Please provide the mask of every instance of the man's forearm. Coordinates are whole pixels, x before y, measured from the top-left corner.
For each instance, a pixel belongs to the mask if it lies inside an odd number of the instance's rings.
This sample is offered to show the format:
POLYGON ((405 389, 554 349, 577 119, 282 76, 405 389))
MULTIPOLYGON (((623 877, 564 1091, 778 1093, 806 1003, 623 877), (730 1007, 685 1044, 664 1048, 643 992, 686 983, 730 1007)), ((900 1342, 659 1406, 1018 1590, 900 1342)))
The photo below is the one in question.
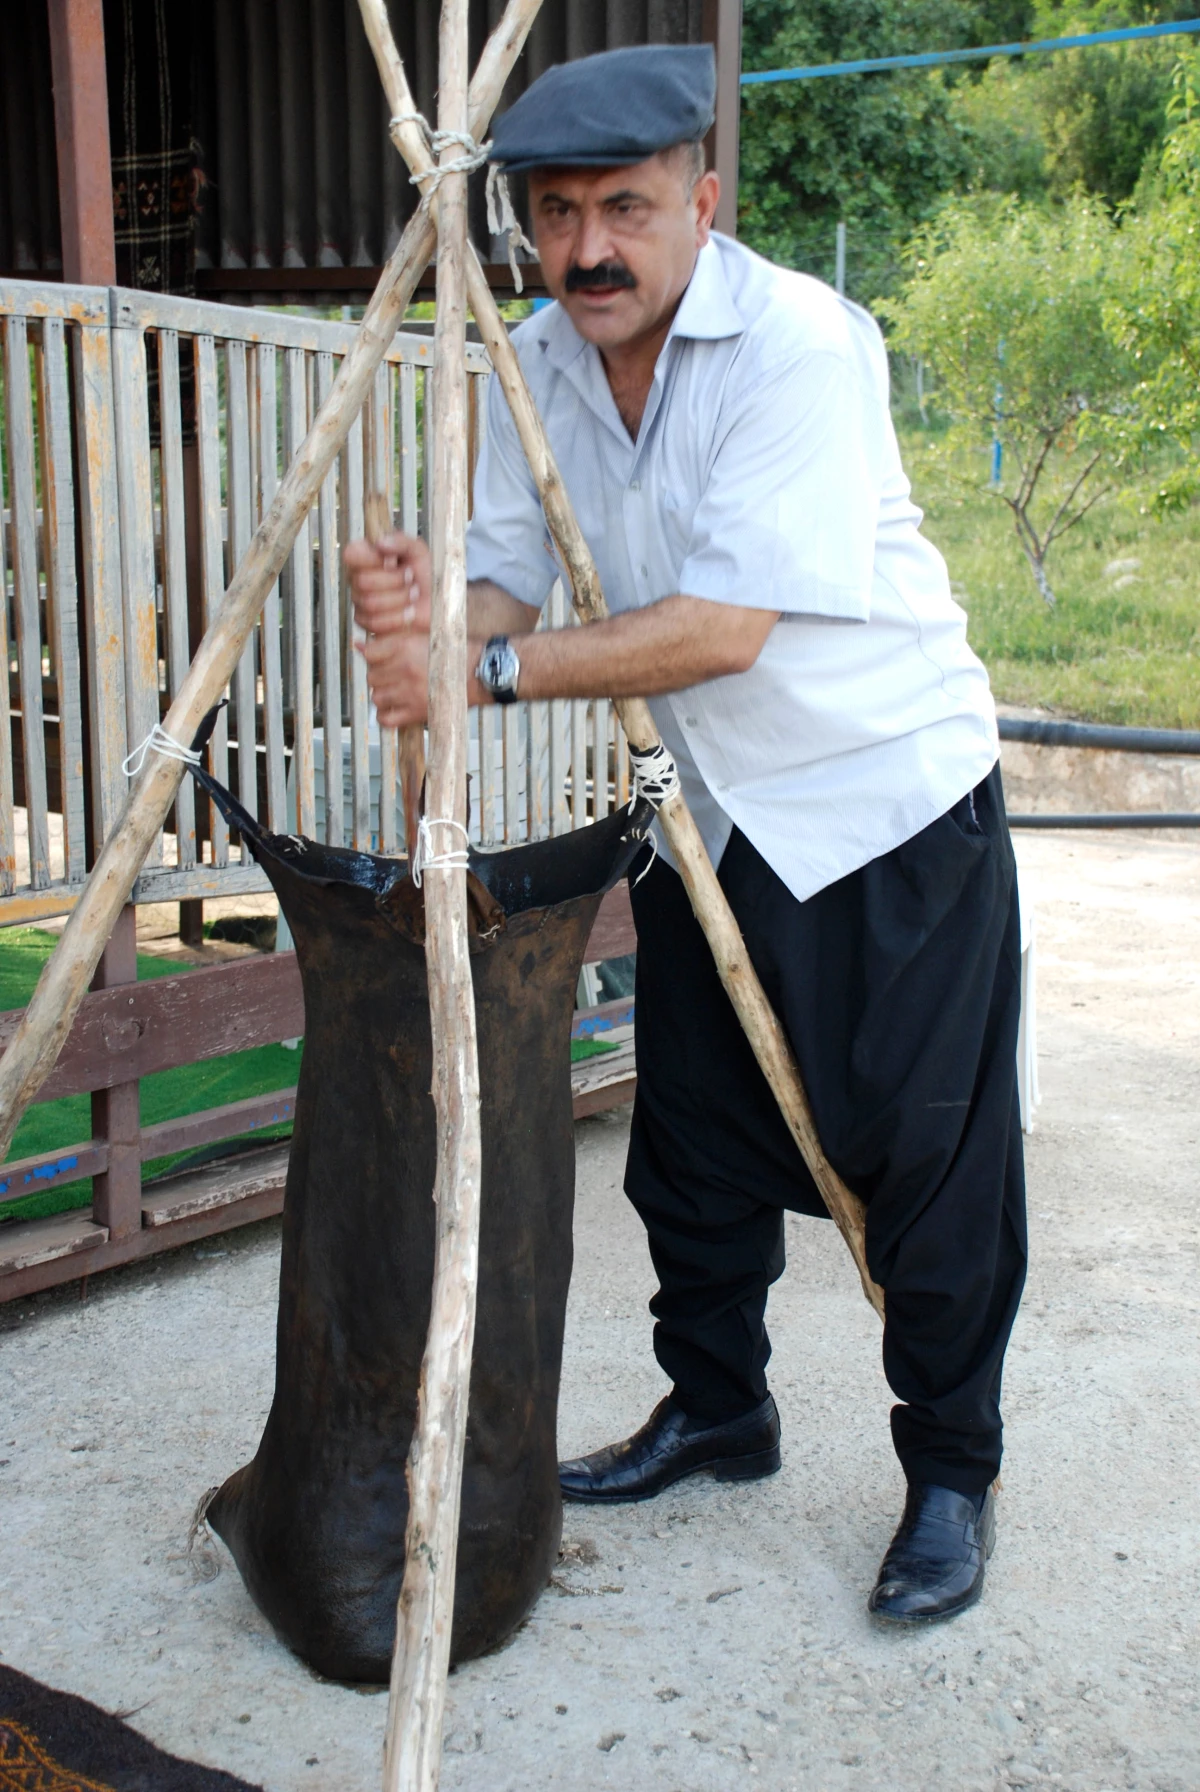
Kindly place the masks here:
MULTIPOLYGON (((731 606, 681 595, 667 598, 642 610, 625 612, 585 628, 542 631, 519 643, 521 669, 518 690, 521 699, 654 696, 748 669, 755 662, 779 613, 731 606)), ((472 642, 472 668, 478 659, 478 647, 487 636, 480 630, 480 643, 472 642)), ((488 700, 475 684, 472 676, 472 702, 488 700)))
MULTIPOLYGON (((677 595, 585 627, 532 632, 538 613, 493 585, 481 581, 470 586, 467 697, 471 704, 491 704, 493 698, 474 676, 485 641, 494 634, 517 635, 520 670, 517 693, 521 699, 655 696, 747 670, 757 659, 779 613, 677 595)), ((369 684, 382 726, 405 727, 423 722, 428 714, 429 635, 410 628, 369 633, 357 646, 367 663, 369 684)))
POLYGON ((486 641, 492 635, 523 635, 532 632, 538 621, 539 611, 535 607, 524 604, 489 580, 475 580, 468 585, 468 632, 471 637, 486 641))

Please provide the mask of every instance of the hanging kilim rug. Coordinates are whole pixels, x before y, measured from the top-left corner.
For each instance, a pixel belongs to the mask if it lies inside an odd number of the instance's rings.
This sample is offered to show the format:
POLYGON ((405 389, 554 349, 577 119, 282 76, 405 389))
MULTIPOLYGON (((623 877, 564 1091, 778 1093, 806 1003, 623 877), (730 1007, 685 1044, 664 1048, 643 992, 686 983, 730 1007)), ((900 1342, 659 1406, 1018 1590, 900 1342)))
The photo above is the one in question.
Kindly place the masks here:
POLYGON ((123 1722, 83 1699, 51 1689, 0 1664, 0 1792, 262 1792, 244 1781, 161 1752, 123 1722))

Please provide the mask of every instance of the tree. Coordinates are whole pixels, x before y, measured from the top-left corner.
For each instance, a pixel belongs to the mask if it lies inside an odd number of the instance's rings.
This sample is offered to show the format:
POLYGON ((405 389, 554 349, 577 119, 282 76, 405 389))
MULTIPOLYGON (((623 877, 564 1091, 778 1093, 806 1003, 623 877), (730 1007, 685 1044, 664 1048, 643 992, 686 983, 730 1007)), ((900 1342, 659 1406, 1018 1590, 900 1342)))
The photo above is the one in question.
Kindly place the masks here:
MULTIPOLYGON (((895 287, 902 269, 903 247, 914 226, 934 213, 947 191, 964 182, 969 172, 964 128, 952 113, 949 75, 937 70, 842 77, 743 89, 738 234, 753 248, 775 260, 833 280, 836 223, 848 223, 850 294, 864 303, 895 287)), ((748 72, 983 43, 1027 34, 1033 14, 1032 0, 745 0, 743 65, 748 72)))
POLYGON ((1130 356, 1137 371, 1129 408, 1104 422, 1104 434, 1123 462, 1166 442, 1182 453, 1160 482, 1154 503, 1159 514, 1186 506, 1200 493, 1200 53, 1194 50, 1179 60, 1175 73, 1157 192, 1146 182, 1138 214, 1126 219, 1128 282, 1108 299, 1104 318, 1118 350, 1130 356))
MULTIPOLYGON (((1165 39, 1114 44, 1023 59, 996 59, 984 71, 954 84, 951 113, 963 133, 972 186, 1030 197, 1047 193, 1064 195, 1080 185, 1116 205, 1129 199, 1145 169, 1157 165, 1167 127, 1166 110, 1179 40, 1165 39)), ((1031 36, 1056 37, 1186 18, 1196 10, 1191 0, 1036 0, 1031 36)))
MULTIPOLYGON (((933 217, 948 194, 973 190, 1065 197, 1080 185, 1115 205, 1127 202, 1144 170, 1157 165, 1166 129, 1166 107, 1177 40, 1155 40, 975 65, 843 77, 743 89, 739 233, 750 245, 775 260, 832 279, 837 222, 848 224, 848 291, 865 304, 896 290, 902 277, 904 244, 915 227, 933 217)), ((745 0, 743 66, 755 70, 1056 36, 1183 18, 1196 11, 1195 0, 745 0)))
POLYGON ((909 281, 900 299, 885 307, 893 327, 892 345, 922 357, 937 379, 937 402, 950 421, 946 445, 960 465, 965 451, 979 462, 989 436, 1001 445, 1001 477, 989 483, 981 476, 971 483, 991 491, 1008 506, 1038 590, 1049 605, 1055 603, 1044 565, 1051 548, 1105 495, 1104 466, 1115 458, 1107 442, 1083 429, 1085 419, 1115 417, 1126 403, 1133 379, 1129 357, 1105 325, 1105 312, 1120 278, 1120 236, 1104 205, 1081 193, 1054 208, 987 196, 953 203, 919 233, 911 251, 909 281))

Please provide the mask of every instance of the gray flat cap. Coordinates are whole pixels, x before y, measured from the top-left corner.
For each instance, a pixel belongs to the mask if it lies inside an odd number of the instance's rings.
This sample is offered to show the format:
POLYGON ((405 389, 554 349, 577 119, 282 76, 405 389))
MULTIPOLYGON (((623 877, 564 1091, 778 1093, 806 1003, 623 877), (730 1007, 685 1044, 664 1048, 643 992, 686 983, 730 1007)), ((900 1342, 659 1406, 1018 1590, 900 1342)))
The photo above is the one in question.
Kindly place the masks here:
POLYGON ((489 159, 512 172, 540 166, 613 166, 640 163, 664 148, 700 139, 713 123, 716 85, 715 55, 710 45, 680 46, 654 45, 616 49, 548 68, 496 122, 489 159))

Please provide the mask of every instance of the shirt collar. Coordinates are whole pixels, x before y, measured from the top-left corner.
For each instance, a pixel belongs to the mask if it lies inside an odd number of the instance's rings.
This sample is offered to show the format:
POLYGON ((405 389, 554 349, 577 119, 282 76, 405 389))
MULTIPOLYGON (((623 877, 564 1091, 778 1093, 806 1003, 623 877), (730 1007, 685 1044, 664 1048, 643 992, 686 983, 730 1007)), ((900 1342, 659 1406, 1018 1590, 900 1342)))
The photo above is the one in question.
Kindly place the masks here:
MULTIPOLYGON (((684 292, 664 345, 664 352, 675 337, 702 340, 715 340, 741 333, 746 327, 730 293, 717 243, 711 238, 698 255, 692 277, 684 292)), ((565 310, 559 304, 544 336, 543 347, 550 364, 562 373, 590 346, 575 328, 565 310)))
POLYGON ((685 290, 668 335, 668 341, 677 336, 701 340, 715 340, 742 333, 745 324, 730 293, 718 244, 712 237, 699 253, 692 278, 685 290))

